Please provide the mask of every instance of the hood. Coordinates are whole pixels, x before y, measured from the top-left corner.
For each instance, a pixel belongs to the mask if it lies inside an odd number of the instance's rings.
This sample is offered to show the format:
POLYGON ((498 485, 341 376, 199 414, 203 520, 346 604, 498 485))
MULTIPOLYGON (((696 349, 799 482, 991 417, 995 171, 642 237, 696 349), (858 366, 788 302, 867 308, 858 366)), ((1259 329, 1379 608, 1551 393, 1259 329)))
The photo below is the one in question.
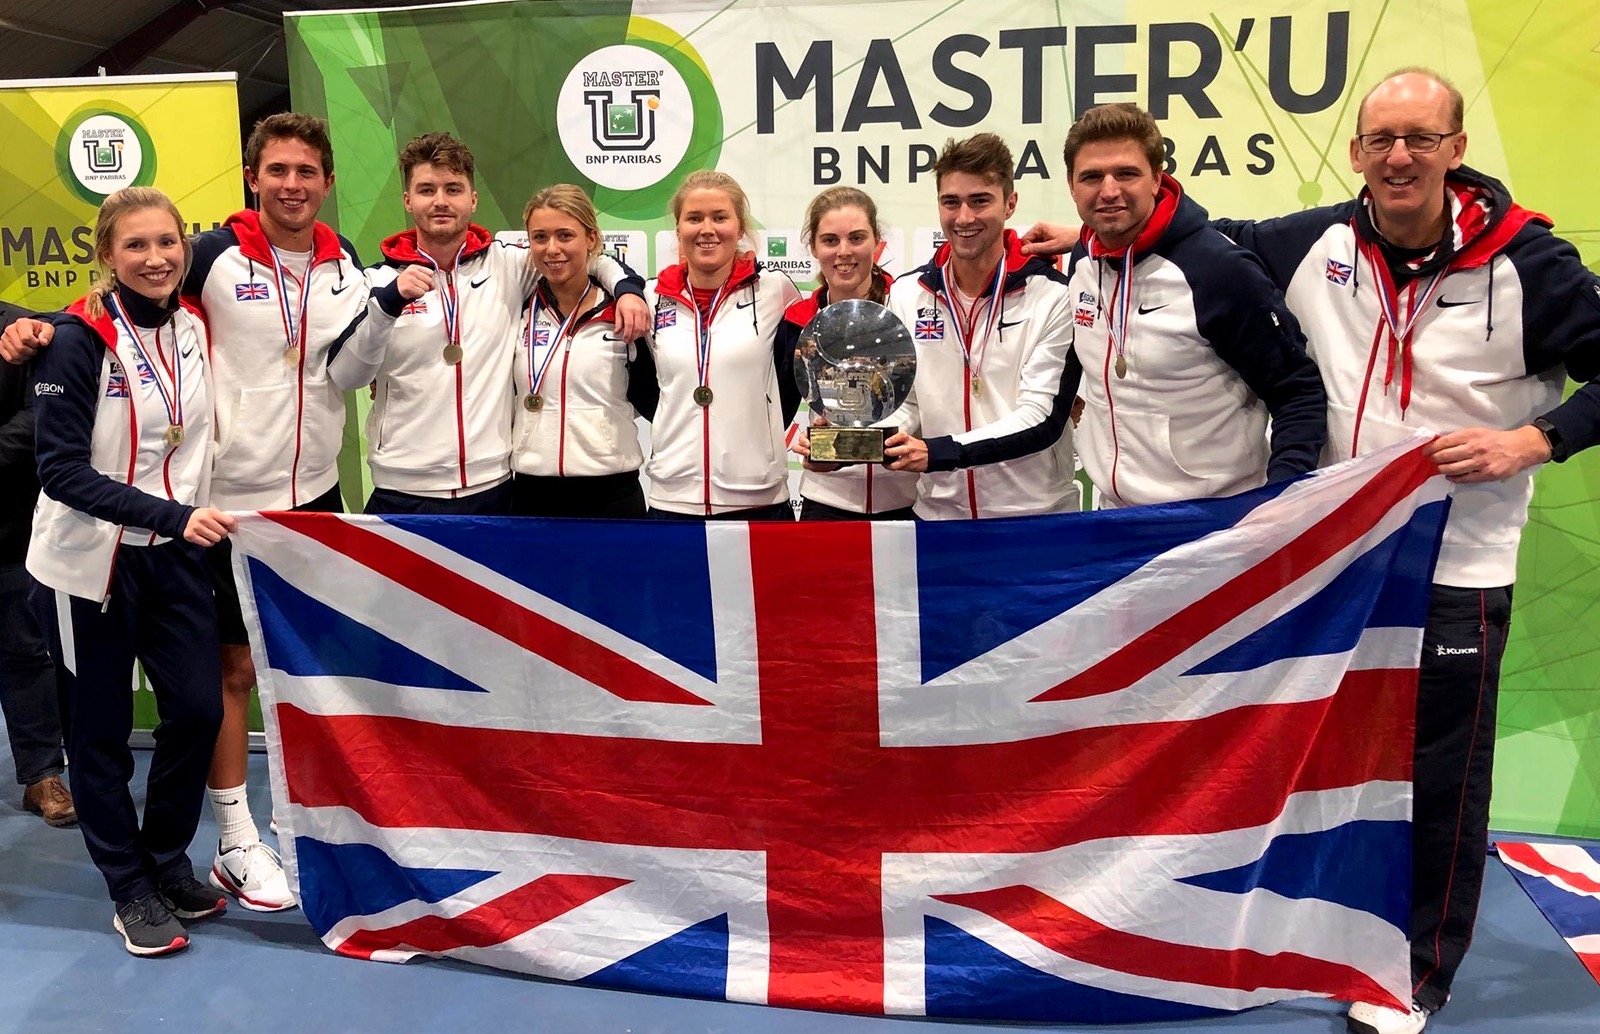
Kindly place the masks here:
MULTIPOLYGON (((1445 186, 1454 218, 1448 243, 1411 266, 1416 274, 1426 276, 1446 267, 1453 269, 1470 269, 1483 266, 1507 246, 1510 240, 1531 221, 1552 228, 1554 223, 1548 216, 1523 208, 1515 203, 1501 182, 1463 165, 1447 175, 1445 186)), ((1362 241, 1375 246, 1383 239, 1371 219, 1371 191, 1363 186, 1354 222, 1355 228, 1362 241)))
MULTIPOLYGON (((662 270, 657 278, 657 294, 674 298, 686 304, 693 305, 688 279, 686 262, 681 261, 662 270)), ((726 286, 731 290, 742 286, 747 282, 755 278, 761 267, 749 253, 742 253, 734 262, 726 286)))
MULTIPOLYGON (((423 254, 417 245, 417 230, 412 228, 390 236, 381 242, 380 249, 387 264, 401 267, 412 264, 431 265, 430 259, 423 254)), ((493 244, 493 238, 487 229, 476 224, 469 224, 466 234, 465 246, 460 255, 460 261, 464 261, 484 251, 493 244)))
MULTIPOLYGON (((232 231, 239 243, 241 251, 247 258, 268 265, 273 265, 272 249, 261 226, 259 212, 252 210, 244 210, 229 216, 223 226, 232 231)), ((313 226, 313 264, 339 259, 342 255, 342 246, 336 233, 322 221, 316 221, 313 226)))

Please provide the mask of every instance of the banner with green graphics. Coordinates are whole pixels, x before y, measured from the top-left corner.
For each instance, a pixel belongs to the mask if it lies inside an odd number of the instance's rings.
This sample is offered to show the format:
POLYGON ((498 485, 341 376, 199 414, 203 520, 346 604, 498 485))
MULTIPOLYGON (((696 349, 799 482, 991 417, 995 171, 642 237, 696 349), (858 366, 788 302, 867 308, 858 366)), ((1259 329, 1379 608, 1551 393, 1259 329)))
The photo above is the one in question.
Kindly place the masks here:
MULTIPOLYGON (((1155 113, 1169 142, 1169 170, 1214 214, 1266 217, 1349 197, 1360 186, 1347 152, 1361 93, 1393 68, 1421 64, 1450 75, 1467 97, 1468 163, 1505 181, 1523 205, 1550 214, 1592 267, 1600 264, 1600 198, 1579 172, 1600 130, 1600 52, 1595 49, 1600 6, 1590 0, 1560 0, 1534 5, 1508 0, 1216 0, 1203 6, 1074 0, 599 0, 581 5, 549 1, 294 15, 287 22, 295 106, 330 116, 340 172, 331 218, 369 256, 383 236, 407 226, 395 153, 414 134, 448 128, 476 153, 480 223, 515 233, 525 199, 547 183, 576 182, 594 193, 610 245, 638 269, 653 271, 677 259, 667 200, 686 171, 711 166, 733 174, 751 195, 762 257, 807 284, 815 274, 797 228, 807 201, 826 185, 860 185, 876 198, 886 229, 885 266, 899 272, 919 265, 939 240, 931 164, 944 140, 988 129, 1004 136, 1017 159, 1018 228, 1042 219, 1075 223, 1059 153, 1074 114, 1097 102, 1133 99, 1155 113)), ((1501 828, 1600 836, 1600 530, 1593 501, 1600 483, 1600 460, 1587 456, 1543 471, 1521 557, 1512 642, 1505 662, 1494 819, 1501 828)))
POLYGON ((175 77, 152 76, 0 81, 0 138, 7 142, 0 154, 0 300, 41 311, 59 308, 87 293, 93 261, 92 228, 98 207, 108 195, 125 186, 156 186, 173 199, 193 231, 212 227, 238 208, 242 199, 236 78, 233 72, 175 77))

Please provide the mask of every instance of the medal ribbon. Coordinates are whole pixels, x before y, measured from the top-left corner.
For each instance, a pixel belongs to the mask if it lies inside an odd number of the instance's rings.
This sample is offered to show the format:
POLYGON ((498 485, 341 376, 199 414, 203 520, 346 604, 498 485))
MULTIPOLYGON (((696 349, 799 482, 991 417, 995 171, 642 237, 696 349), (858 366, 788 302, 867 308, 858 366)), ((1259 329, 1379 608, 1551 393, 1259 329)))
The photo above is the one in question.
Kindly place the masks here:
POLYGON ((719 287, 705 315, 703 317, 698 305, 693 302, 692 292, 690 296, 690 304, 694 314, 697 343, 697 365, 698 385, 702 387, 707 385, 709 365, 710 331, 712 321, 731 282, 731 277, 719 287))
POLYGON ((304 282, 299 281, 288 269, 277 249, 269 243, 274 262, 273 269, 278 288, 278 294, 286 341, 285 351, 299 347, 303 362, 305 355, 305 341, 307 330, 307 317, 309 305, 309 283, 311 268, 316 256, 308 258, 304 282), (291 309, 287 284, 292 280, 300 287, 299 311, 297 316, 291 309))
MULTIPOLYGON (((181 427, 183 423, 182 406, 182 363, 177 351, 176 331, 173 344, 174 350, 173 362, 169 367, 160 351, 160 327, 155 330, 157 362, 152 362, 142 339, 113 291, 107 298, 111 303, 114 316, 129 336, 138 356, 151 370, 155 384, 169 418, 169 425, 181 427), (164 367, 172 381, 171 394, 161 376, 164 367)), ((138 370, 136 365, 132 374, 137 381, 138 370)))
POLYGON ((461 345, 460 325, 458 315, 458 296, 454 280, 453 273, 458 267, 468 241, 464 239, 448 273, 427 253, 418 249, 422 257, 434 270, 436 275, 435 287, 441 296, 443 305, 447 344, 461 345), (439 283, 440 278, 444 283, 439 283))
POLYGON ((1003 254, 996 267, 991 292, 988 297, 988 308, 982 338, 975 337, 979 303, 983 298, 975 299, 970 313, 963 311, 957 303, 951 259, 942 267, 943 289, 940 296, 954 317, 956 335, 969 376, 976 376, 981 366, 982 357, 1000 312, 1000 300, 1003 290, 1005 275, 1005 259, 1003 254))
POLYGON ((528 355, 529 394, 538 395, 549 366, 564 339, 569 347, 577 329, 576 324, 584 311, 583 304, 588 298, 592 288, 586 288, 585 293, 564 320, 551 340, 544 355, 535 368, 536 347, 535 343, 537 323, 542 302, 536 290, 530 304, 528 324, 525 334, 525 343, 528 355))
POLYGON ((1411 283, 1409 294, 1414 303, 1410 305, 1407 318, 1402 322, 1399 315, 1400 304, 1399 293, 1384 256, 1376 245, 1361 240, 1358 247, 1375 272, 1379 283, 1378 295, 1381 321, 1388 331, 1388 352, 1384 382, 1386 390, 1392 383, 1397 354, 1401 367, 1400 408, 1403 416, 1409 404, 1412 380, 1411 339, 1418 321, 1440 287, 1449 268, 1448 264, 1438 270, 1428 282, 1420 301, 1416 301, 1416 280, 1411 283))
POLYGON ((1103 288, 1100 292, 1102 299, 1096 305, 1108 326, 1108 341, 1118 359, 1126 366, 1127 326, 1133 292, 1133 271, 1135 262, 1131 247, 1122 254, 1123 263, 1113 290, 1109 314, 1103 304, 1103 288))

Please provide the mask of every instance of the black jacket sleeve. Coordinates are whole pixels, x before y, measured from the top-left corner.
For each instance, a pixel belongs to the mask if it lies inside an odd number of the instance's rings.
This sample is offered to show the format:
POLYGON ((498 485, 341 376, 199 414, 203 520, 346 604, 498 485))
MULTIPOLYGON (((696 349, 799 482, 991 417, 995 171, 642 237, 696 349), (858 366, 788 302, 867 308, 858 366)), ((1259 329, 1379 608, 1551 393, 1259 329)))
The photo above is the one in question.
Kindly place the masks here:
POLYGON ((1327 206, 1266 220, 1245 220, 1211 219, 1211 226, 1260 259, 1270 278, 1280 291, 1286 291, 1296 270, 1319 238, 1331 227, 1348 221, 1354 213, 1355 201, 1339 205, 1327 206))
POLYGON ((181 538, 194 507, 155 497, 98 471, 91 463, 91 446, 94 422, 100 398, 100 373, 105 347, 82 322, 71 316, 57 316, 52 344, 35 358, 35 431, 39 477, 44 493, 71 508, 110 523, 150 529, 168 537, 181 538))
POLYGON ((1307 352, 1304 334, 1261 264, 1252 255, 1220 241, 1221 247, 1206 265, 1205 283, 1196 285, 1197 323, 1201 334, 1266 407, 1271 417, 1271 449, 1266 473, 1269 482, 1283 481, 1316 468, 1326 437, 1326 395, 1320 374, 1307 352))
POLYGON ((659 400, 660 391, 658 378, 653 356, 646 340, 642 338, 634 343, 634 356, 627 364, 627 396, 635 411, 648 422, 653 420, 659 400))
POLYGON ((1536 374, 1560 367, 1581 386, 1561 404, 1544 415, 1560 431, 1569 456, 1600 442, 1600 276, 1585 267, 1575 247, 1540 226, 1530 226, 1519 232, 1527 236, 1526 243, 1514 250, 1513 263, 1523 283, 1523 345, 1527 371, 1536 374))

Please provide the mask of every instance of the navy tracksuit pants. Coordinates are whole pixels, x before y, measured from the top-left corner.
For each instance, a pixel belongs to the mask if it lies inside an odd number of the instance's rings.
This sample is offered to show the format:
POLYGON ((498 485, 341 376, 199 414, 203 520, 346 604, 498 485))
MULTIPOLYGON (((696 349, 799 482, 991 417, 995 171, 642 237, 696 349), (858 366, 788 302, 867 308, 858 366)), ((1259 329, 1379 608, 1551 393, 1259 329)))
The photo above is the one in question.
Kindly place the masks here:
POLYGON ((158 545, 118 549, 108 607, 35 584, 32 589, 35 614, 65 682, 69 711, 69 773, 80 826, 91 857, 104 876, 113 902, 125 904, 193 871, 187 852, 199 822, 207 775, 221 719, 221 677, 215 604, 200 548, 179 540, 158 545), (135 763, 128 743, 133 724, 132 672, 137 657, 154 692, 159 715, 142 822, 129 789, 135 763))

